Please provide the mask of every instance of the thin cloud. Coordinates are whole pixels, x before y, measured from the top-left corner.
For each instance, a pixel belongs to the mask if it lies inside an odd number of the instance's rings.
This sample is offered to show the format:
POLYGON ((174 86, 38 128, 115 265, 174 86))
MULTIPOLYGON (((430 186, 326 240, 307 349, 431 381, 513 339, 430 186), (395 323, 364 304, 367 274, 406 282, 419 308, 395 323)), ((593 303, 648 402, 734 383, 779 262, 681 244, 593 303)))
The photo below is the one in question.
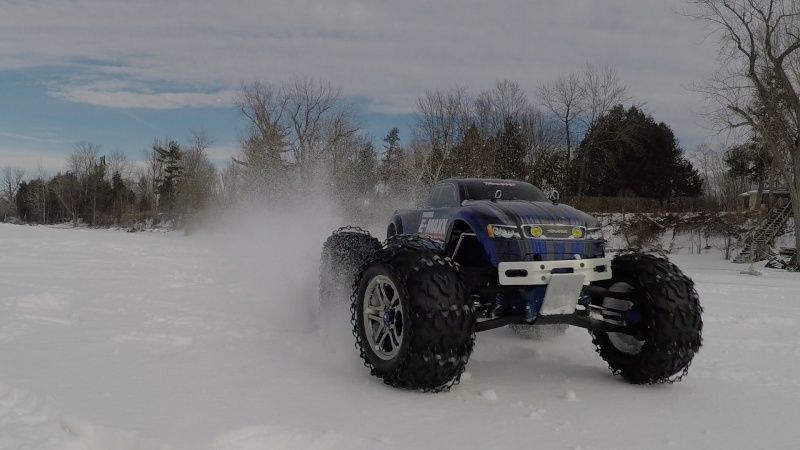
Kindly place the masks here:
POLYGON ((563 72, 579 69, 587 61, 614 65, 638 101, 646 102, 658 119, 676 125, 679 136, 701 139, 704 133, 692 111, 701 109, 702 101, 682 87, 707 76, 714 66, 716 52, 700 25, 673 12, 686 6, 685 0, 580 0, 556 2, 549 0, 507 0, 492 2, 465 2, 458 0, 388 2, 285 0, 141 0, 137 2, 104 0, 5 2, 0 20, 0 70, 24 67, 80 66, 94 75, 94 81, 121 80, 138 88, 105 88, 62 80, 58 95, 72 101, 119 108, 148 107, 159 109, 215 105, 244 81, 258 79, 278 83, 298 74, 324 78, 342 86, 346 94, 365 100, 367 112, 406 113, 413 111, 416 97, 427 89, 463 85, 473 89, 489 88, 498 79, 516 79, 527 91, 563 72))
POLYGON ((91 86, 67 86, 51 92, 55 97, 96 106, 115 108, 130 108, 162 110, 203 107, 222 107, 232 105, 236 92, 229 90, 224 90, 211 93, 183 92, 168 92, 150 93, 120 90, 97 89, 91 86))
POLYGON ((52 137, 30 135, 12 132, 0 131, 0 137, 5 138, 21 141, 35 142, 39 143, 54 144, 65 144, 71 141, 52 137))
POLYGON ((25 170, 27 178, 35 177, 41 174, 48 175, 64 170, 65 162, 63 155, 55 155, 44 152, 40 149, 29 149, 14 147, 5 147, 0 144, 0 162, 3 166, 20 167, 25 170))

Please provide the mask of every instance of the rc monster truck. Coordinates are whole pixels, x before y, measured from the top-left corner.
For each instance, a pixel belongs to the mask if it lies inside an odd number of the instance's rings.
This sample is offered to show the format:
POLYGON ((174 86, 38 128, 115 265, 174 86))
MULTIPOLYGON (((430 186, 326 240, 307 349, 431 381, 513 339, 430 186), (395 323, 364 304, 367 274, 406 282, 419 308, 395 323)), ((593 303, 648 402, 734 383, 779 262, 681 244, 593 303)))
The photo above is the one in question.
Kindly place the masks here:
POLYGON ((391 386, 435 392, 448 389, 458 382, 472 352, 475 332, 511 325, 523 333, 528 328, 572 325, 588 329, 598 352, 614 373, 635 384, 674 382, 682 378, 701 345, 702 309, 692 281, 665 258, 639 253, 621 253, 612 259, 606 254, 604 237, 596 219, 558 201, 557 194, 547 196, 533 185, 518 181, 494 179, 448 179, 434 185, 426 208, 396 211, 388 226, 386 242, 382 243, 365 231, 349 227, 335 231, 324 244, 320 272, 320 300, 331 301, 341 287, 351 288, 351 320, 357 348, 370 372, 391 386))

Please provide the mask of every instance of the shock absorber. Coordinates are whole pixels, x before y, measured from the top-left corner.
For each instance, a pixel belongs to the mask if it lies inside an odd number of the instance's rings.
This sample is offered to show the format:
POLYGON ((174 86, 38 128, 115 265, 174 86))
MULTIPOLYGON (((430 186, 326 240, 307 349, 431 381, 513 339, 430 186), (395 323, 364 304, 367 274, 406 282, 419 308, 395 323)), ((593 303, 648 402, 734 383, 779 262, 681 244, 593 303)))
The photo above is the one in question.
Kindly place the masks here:
POLYGON ((497 316, 510 309, 510 306, 504 295, 500 293, 495 295, 494 307, 492 313, 493 316, 497 316))
POLYGON ((542 305, 546 291, 546 286, 538 286, 533 288, 522 291, 521 296, 522 296, 523 310, 525 320, 532 320, 537 316, 542 305))

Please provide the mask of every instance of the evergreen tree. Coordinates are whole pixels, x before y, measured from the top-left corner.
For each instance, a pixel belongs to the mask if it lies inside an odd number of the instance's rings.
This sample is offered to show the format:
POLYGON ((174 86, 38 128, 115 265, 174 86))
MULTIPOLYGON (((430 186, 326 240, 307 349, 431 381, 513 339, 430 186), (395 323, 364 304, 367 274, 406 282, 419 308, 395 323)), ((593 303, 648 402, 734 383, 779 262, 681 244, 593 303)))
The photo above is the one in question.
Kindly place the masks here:
POLYGON ((106 178, 106 172, 107 166, 105 157, 101 157, 98 163, 92 167, 88 175, 88 180, 87 184, 89 192, 84 210, 85 212, 84 218, 92 226, 98 225, 98 213, 102 213, 108 209, 108 204, 111 193, 111 187, 106 178))
POLYGON ((27 220, 36 223, 48 223, 48 209, 49 189, 46 181, 40 178, 29 181, 27 185, 26 194, 23 198, 27 208, 27 220))
POLYGON ((452 159, 449 170, 450 176, 471 177, 482 177, 487 176, 492 172, 493 166, 493 160, 487 157, 487 141, 482 135, 478 127, 473 123, 465 132, 462 141, 454 147, 452 154, 452 159))
POLYGON ((67 172, 63 174, 59 173, 50 180, 51 189, 54 199, 51 203, 58 211, 56 221, 72 221, 74 225, 80 216, 80 207, 81 187, 77 176, 72 172, 67 172))
POLYGON ((16 208, 19 219, 25 222, 32 220, 31 215, 31 211, 29 199, 30 193, 30 189, 27 182, 24 181, 20 183, 15 199, 16 208))
POLYGON ((366 141, 361 144, 356 157, 353 174, 354 186, 356 192, 363 198, 369 199, 374 195, 377 182, 377 154, 371 141, 366 141))
POLYGON ((743 177, 749 181, 757 184, 759 191, 763 191, 766 179, 770 174, 773 163, 772 157, 765 147, 754 139, 743 145, 736 146, 728 150, 725 154, 724 160, 729 169, 728 172, 735 177, 743 177))
POLYGON ((164 176, 156 181, 157 185, 158 205, 160 210, 166 212, 173 212, 176 205, 177 185, 182 175, 183 171, 182 160, 183 152, 178 143, 173 140, 168 140, 165 145, 158 142, 154 144, 153 148, 158 155, 158 159, 164 168, 164 176))
POLYGON ((703 182, 698 172, 686 158, 681 157, 676 162, 671 182, 672 190, 672 195, 679 197, 696 197, 702 194, 703 182))
POLYGON ((652 117, 635 107, 624 109, 620 104, 603 116, 587 134, 578 149, 575 168, 585 165, 586 169, 583 192, 588 195, 612 196, 629 195, 652 198, 663 202, 676 195, 696 196, 700 194, 701 180, 697 172, 685 157, 670 127, 663 123, 657 123, 652 117))
POLYGON ((115 171, 112 177, 111 190, 112 210, 116 225, 122 223, 122 217, 123 211, 127 202, 127 188, 122 177, 118 171, 115 171))
POLYGON ((396 151, 400 148, 400 144, 399 129, 395 127, 391 129, 383 139, 385 151, 388 153, 396 151))
POLYGON ((529 181, 533 184, 543 189, 554 189, 560 192, 567 192, 569 180, 572 179, 568 174, 570 170, 570 165, 566 148, 562 149, 554 149, 544 152, 540 152, 532 162, 529 173, 529 181))
POLYGON ((400 144, 399 132, 398 128, 392 128, 383 139, 384 145, 384 153, 380 164, 379 175, 385 191, 393 195, 402 195, 407 191, 406 156, 403 149, 400 144))
POLYGON ((526 170, 524 162, 525 158, 525 149, 523 145, 519 124, 510 119, 506 119, 503 130, 497 137, 496 150, 494 156, 495 166, 494 175, 499 178, 509 179, 524 180, 526 175, 526 170))

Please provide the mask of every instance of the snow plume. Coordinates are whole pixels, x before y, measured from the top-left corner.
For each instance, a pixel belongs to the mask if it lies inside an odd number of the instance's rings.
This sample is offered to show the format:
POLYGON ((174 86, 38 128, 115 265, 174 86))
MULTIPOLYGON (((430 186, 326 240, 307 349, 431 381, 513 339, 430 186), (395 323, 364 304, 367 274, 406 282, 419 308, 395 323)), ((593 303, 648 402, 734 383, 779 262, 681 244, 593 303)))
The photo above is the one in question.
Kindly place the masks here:
POLYGON ((240 205, 230 210, 221 218, 205 220, 203 227, 188 237, 198 240, 198 247, 209 246, 219 255, 217 271, 220 276, 233 277, 242 290, 233 295, 247 300, 259 315, 280 328, 309 330, 313 325, 313 314, 317 301, 319 259, 323 243, 332 231, 344 224, 334 205, 322 195, 309 195, 269 204, 256 204, 240 205))

